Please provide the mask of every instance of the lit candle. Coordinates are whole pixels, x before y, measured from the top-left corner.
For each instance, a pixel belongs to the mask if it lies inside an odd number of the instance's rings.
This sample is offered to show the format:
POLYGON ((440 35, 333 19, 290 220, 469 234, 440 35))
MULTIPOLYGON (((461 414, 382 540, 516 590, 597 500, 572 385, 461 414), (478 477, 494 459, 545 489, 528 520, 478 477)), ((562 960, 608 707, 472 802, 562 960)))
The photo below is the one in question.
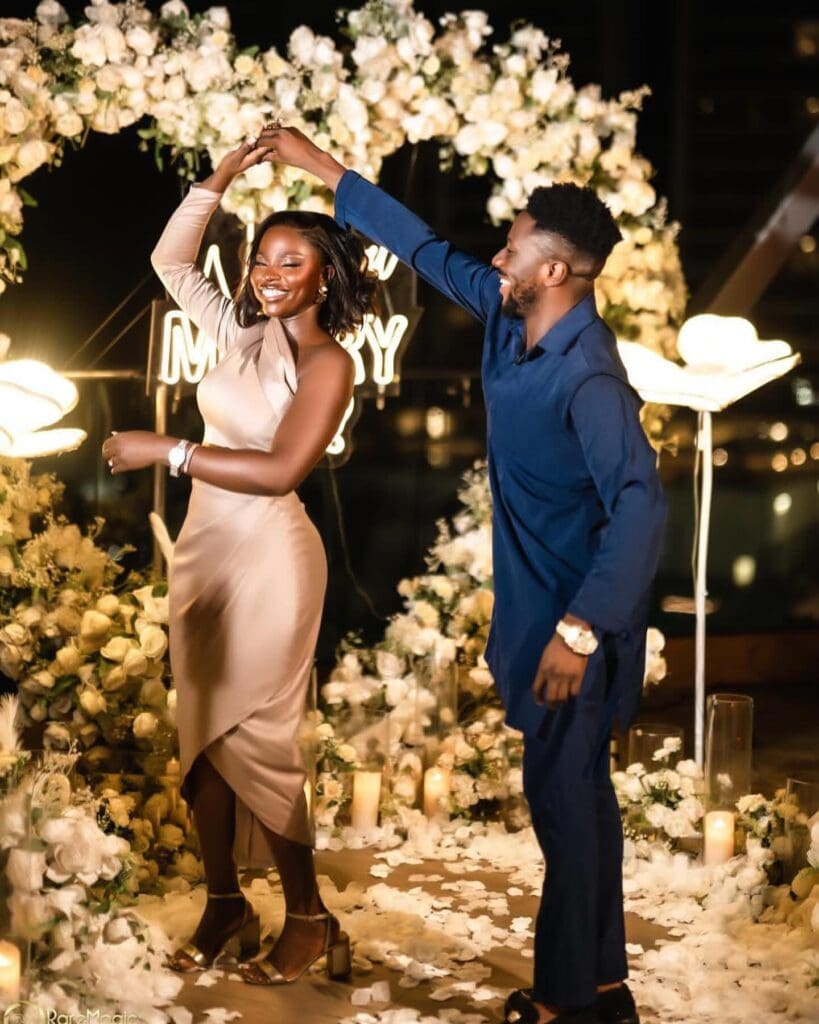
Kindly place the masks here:
POLYGON ((11 1003, 16 1002, 20 996, 20 952, 17 946, 7 941, 0 941, 0 1002, 11 1003))
POLYGON ((377 825, 382 777, 381 772, 373 771, 355 771, 353 779, 353 792, 351 812, 351 822, 353 829, 359 832, 366 832, 377 825))
POLYGON ((450 791, 450 775, 446 769, 434 767, 427 770, 424 775, 424 813, 428 819, 448 817, 447 803, 450 791))
POLYGON ((704 862, 707 867, 724 863, 734 856, 734 814, 726 811, 712 811, 705 815, 704 828, 704 862))
POLYGON ((180 762, 174 756, 166 762, 165 770, 168 786, 168 794, 171 813, 176 812, 180 799, 180 762))

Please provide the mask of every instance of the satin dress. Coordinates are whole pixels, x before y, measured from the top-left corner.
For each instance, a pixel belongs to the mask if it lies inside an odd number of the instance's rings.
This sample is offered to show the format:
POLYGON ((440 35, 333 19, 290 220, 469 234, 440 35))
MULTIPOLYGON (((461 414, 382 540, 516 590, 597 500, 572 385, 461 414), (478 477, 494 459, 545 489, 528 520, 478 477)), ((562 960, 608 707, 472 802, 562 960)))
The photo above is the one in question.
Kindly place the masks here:
MULTIPOLYGON (((169 656, 176 687, 182 796, 191 801, 188 773, 197 756, 203 752, 236 794, 235 861, 242 867, 269 867, 275 862, 261 826, 295 841, 310 845, 312 838, 304 791, 306 774, 299 739, 327 582, 327 565, 322 540, 295 492, 273 497, 231 492, 193 478, 188 511, 175 546, 169 586, 169 656)), ((194 185, 169 221, 151 257, 160 279, 184 312, 216 343, 221 361, 198 383, 197 400, 205 425, 203 444, 238 449, 269 450, 297 388, 296 365, 280 321, 268 318, 249 328, 238 327, 232 302, 194 265, 204 231, 221 195, 194 185)))

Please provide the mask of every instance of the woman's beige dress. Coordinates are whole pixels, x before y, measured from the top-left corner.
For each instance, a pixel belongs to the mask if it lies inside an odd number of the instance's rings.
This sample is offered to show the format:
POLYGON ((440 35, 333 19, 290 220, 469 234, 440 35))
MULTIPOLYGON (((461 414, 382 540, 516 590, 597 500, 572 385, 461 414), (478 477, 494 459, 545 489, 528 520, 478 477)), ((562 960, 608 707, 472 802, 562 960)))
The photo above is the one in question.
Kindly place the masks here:
MULTIPOLYGON (((197 755, 203 751, 236 794, 236 835, 233 853, 239 866, 268 867, 274 861, 260 824, 297 842, 312 842, 304 792, 305 771, 298 740, 326 588, 327 567, 322 541, 295 491, 279 498, 236 493, 193 479, 187 515, 176 543, 170 575, 170 659, 178 696, 177 711, 183 796, 191 799, 186 777, 197 755)), ((198 385, 197 401, 205 423, 204 443, 236 449, 269 450, 297 388, 296 364, 280 322, 272 319, 243 330, 235 320, 233 303, 194 265, 203 234, 221 195, 194 185, 170 219, 151 257, 155 270, 180 307, 217 344, 220 360, 198 385)))

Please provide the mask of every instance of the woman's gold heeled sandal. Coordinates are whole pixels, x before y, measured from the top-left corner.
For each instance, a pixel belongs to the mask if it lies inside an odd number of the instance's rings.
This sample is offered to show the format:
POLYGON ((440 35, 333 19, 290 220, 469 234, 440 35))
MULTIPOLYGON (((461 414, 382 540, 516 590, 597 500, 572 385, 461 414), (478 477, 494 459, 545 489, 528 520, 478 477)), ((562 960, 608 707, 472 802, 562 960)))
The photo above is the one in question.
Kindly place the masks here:
POLYGON ((266 958, 241 965, 240 970, 244 981, 249 984, 260 985, 282 985, 291 984, 298 980, 314 965, 324 958, 326 973, 331 980, 345 980, 350 976, 352 965, 351 949, 349 936, 345 932, 340 932, 335 942, 330 943, 331 924, 334 919, 332 914, 324 913, 313 915, 305 915, 288 912, 286 916, 298 920, 311 922, 326 921, 327 925, 323 950, 299 970, 297 974, 291 977, 286 977, 266 958), (252 972, 255 967, 262 974, 265 980, 254 978, 252 972))
MULTIPOLYGON (((245 900, 242 919, 240 923, 210 958, 192 942, 187 943, 174 952, 168 961, 168 966, 179 973, 193 973, 203 971, 213 966, 218 958, 224 954, 233 956, 240 960, 246 960, 258 954, 260 947, 260 920, 258 914, 254 912, 250 903, 245 900), (190 961, 190 965, 185 965, 179 960, 183 957, 190 961)), ((219 894, 208 893, 208 899, 245 898, 242 892, 231 893, 219 894)))

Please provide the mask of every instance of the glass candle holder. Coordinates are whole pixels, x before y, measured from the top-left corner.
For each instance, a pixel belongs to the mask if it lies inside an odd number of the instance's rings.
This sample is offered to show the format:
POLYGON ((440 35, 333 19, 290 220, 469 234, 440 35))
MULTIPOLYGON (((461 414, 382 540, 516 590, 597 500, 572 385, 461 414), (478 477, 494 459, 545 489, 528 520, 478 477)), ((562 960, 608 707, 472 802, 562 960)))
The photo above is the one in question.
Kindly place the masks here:
POLYGON ((789 777, 786 784, 786 801, 794 810, 785 821, 785 836, 784 881, 791 881, 800 870, 807 866, 807 856, 811 841, 809 821, 819 812, 819 777, 811 776, 789 777))
POLYGON ((414 658, 411 667, 411 674, 414 680, 414 719, 404 731, 403 740, 408 746, 424 748, 424 761, 429 764, 435 763, 443 738, 453 730, 457 723, 457 667, 453 664, 443 664, 432 655, 414 658))
POLYGON ((709 697, 708 705, 706 735, 706 762, 705 773, 708 803, 711 808, 733 810, 738 799, 750 792, 753 727, 753 699, 747 696, 732 694, 716 694, 709 697))
POLYGON ((377 825, 381 805, 386 797, 390 776, 390 713, 382 709, 371 709, 361 704, 335 719, 336 734, 341 743, 354 751, 354 770, 346 776, 345 782, 351 789, 349 802, 347 806, 349 817, 348 823, 358 832, 365 832, 377 825))
POLYGON ((647 722, 636 724, 629 729, 627 747, 628 753, 626 766, 637 763, 643 764, 648 773, 662 767, 674 767, 681 757, 684 738, 684 729, 669 723, 647 722))

